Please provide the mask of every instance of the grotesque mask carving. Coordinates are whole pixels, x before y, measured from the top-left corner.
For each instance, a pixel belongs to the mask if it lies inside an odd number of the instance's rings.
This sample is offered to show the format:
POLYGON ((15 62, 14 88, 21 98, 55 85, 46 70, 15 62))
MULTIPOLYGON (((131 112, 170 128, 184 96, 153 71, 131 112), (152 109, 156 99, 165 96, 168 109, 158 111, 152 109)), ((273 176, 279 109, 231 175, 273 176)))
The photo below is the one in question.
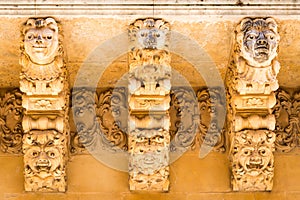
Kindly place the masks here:
POLYGON ((23 146, 25 169, 25 173, 26 181, 25 185, 26 191, 64 191, 65 187, 64 172, 65 174, 64 158, 64 154, 63 154, 65 146, 65 141, 63 136, 59 133, 55 131, 32 131, 23 138, 23 146))
POLYGON ((247 18, 242 20, 240 24, 237 29, 237 37, 238 45, 240 46, 241 54, 247 61, 250 65, 259 67, 260 66, 266 66, 270 65, 271 61, 276 57, 278 44, 280 38, 277 29, 277 25, 274 19, 270 18, 259 18, 255 19, 247 18))
POLYGON ((254 131, 244 130, 246 131, 237 132, 234 140, 233 149, 233 161, 232 165, 233 171, 233 184, 234 190, 270 190, 272 187, 272 181, 274 166, 274 159, 273 154, 274 148, 275 134, 272 132, 264 130, 260 130, 254 131))
POLYGON ((31 61, 37 64, 48 64, 52 62, 57 54, 59 48, 58 33, 58 28, 57 24, 53 18, 47 18, 45 19, 29 19, 26 23, 24 30, 23 28, 24 42, 24 47, 25 53, 30 57, 31 61))

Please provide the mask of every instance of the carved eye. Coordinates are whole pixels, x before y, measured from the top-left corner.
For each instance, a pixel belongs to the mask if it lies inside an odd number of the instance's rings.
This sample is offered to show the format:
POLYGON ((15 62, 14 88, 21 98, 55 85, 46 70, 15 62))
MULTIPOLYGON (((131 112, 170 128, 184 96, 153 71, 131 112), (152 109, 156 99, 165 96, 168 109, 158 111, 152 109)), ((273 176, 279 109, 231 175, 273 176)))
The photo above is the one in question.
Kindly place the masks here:
POLYGON ((35 157, 39 156, 38 155, 38 152, 34 151, 33 153, 32 151, 32 156, 35 157))
POLYGON ((252 153, 251 152, 249 149, 245 149, 243 153, 244 153, 244 155, 248 156, 252 153))
POLYGON ((255 36, 254 35, 250 35, 248 38, 251 40, 255 39, 255 36))
POLYGON ((144 32, 142 33, 141 34, 142 37, 147 37, 147 33, 144 32))
POLYGON ((49 34, 46 38, 49 40, 52 40, 52 36, 50 35, 49 34))
POLYGON ((263 156, 266 154, 266 150, 265 149, 261 149, 260 151, 259 149, 259 154, 263 156))
POLYGON ((156 37, 160 37, 160 33, 159 35, 158 31, 155 35, 156 37))
POLYGON ((29 34, 28 36, 27 34, 27 39, 30 40, 31 40, 35 37, 31 34, 29 34))
POLYGON ((48 156, 52 158, 56 157, 55 156, 55 153, 53 152, 48 152, 48 156))

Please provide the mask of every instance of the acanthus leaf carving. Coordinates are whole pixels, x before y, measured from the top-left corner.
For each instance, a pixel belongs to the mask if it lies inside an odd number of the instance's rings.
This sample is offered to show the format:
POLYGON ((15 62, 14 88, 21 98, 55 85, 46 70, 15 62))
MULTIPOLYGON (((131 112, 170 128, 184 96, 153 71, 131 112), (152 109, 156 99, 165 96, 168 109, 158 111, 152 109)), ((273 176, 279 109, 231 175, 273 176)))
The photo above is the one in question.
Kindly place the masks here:
POLYGON ((170 115, 171 124, 170 129, 171 139, 170 150, 171 152, 178 151, 184 151, 190 148, 193 149, 195 148, 197 130, 199 123, 199 114, 196 95, 193 90, 189 90, 185 88, 174 88, 171 90, 170 115))
POLYGON ((9 153, 18 154, 22 152, 22 138, 24 133, 22 126, 22 122, 24 110, 22 106, 22 95, 19 90, 15 90, 10 92, 6 92, 4 96, 1 100, 0 113, 0 137, 1 151, 9 153))
POLYGON ((222 102, 222 98, 220 97, 221 93, 219 88, 210 88, 208 89, 203 89, 198 91, 197 94, 198 101, 200 114, 200 126, 199 124, 200 135, 199 139, 200 145, 206 145, 212 147, 214 151, 223 152, 225 151, 225 140, 223 124, 221 120, 223 116, 225 116, 226 112, 224 106, 226 102, 222 102))
POLYGON ((101 146, 103 149, 111 151, 126 151, 127 149, 127 108, 124 88, 116 88, 113 90, 109 90, 102 92, 98 95, 94 92, 84 88, 83 88, 73 90, 73 114, 77 132, 72 132, 71 145, 71 149, 72 153, 86 153, 86 149, 93 151, 97 147, 101 146))
POLYGON ((276 136, 275 146, 277 151, 284 152, 289 152, 291 151, 300 144, 299 140, 300 130, 300 117, 299 113, 300 105, 300 92, 294 92, 292 93, 281 89, 276 92, 277 102, 273 110, 276 120, 276 126, 275 130, 276 136))

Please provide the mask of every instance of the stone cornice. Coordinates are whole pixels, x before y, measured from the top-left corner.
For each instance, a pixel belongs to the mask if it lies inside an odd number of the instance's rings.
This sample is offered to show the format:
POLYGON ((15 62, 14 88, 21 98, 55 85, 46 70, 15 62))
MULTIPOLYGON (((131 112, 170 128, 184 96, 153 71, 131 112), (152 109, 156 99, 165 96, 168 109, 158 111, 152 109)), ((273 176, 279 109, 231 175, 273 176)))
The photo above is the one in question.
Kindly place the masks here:
POLYGON ((13 17, 11 16, 48 15, 60 15, 76 17, 77 16, 85 16, 102 15, 106 17, 118 16, 147 15, 165 16, 196 15, 221 15, 230 16, 235 15, 239 16, 248 15, 282 15, 287 16, 300 14, 300 2, 298 1, 286 0, 278 2, 279 1, 257 0, 223 0, 219 1, 211 0, 201 0, 197 1, 181 0, 177 1, 173 0, 157 0, 153 1, 149 0, 143 0, 139 1, 135 0, 116 0, 112 1, 100 0, 80 1, 76 0, 69 0, 65 1, 59 0, 50 0, 46 1, 42 0, 24 0, 8 1, 0 0, 0 15, 13 17))

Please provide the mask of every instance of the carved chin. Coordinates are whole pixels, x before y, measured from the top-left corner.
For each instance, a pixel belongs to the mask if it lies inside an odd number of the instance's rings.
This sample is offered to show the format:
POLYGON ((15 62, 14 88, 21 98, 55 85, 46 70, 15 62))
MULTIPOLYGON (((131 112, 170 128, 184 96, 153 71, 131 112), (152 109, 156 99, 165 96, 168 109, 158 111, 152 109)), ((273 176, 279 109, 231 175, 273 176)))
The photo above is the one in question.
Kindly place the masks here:
POLYGON ((265 48, 259 48, 255 50, 255 54, 254 59, 259 62, 263 62, 268 60, 269 58, 269 50, 265 48))

